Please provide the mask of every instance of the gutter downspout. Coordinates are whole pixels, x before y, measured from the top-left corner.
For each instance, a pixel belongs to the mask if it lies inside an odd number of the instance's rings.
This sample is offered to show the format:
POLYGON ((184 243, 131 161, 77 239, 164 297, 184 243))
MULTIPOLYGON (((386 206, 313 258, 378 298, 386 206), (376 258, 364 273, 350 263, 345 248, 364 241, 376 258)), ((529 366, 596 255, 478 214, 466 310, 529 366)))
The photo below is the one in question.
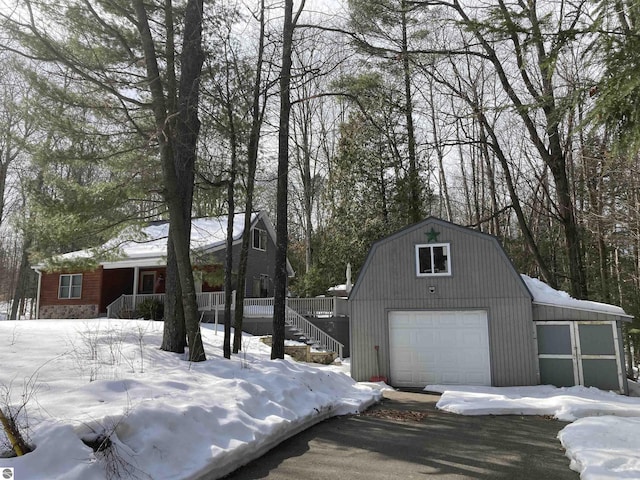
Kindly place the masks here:
POLYGON ((37 321, 40 317, 39 316, 40 303, 41 291, 41 285, 42 273, 39 269, 35 268, 34 269, 38 275, 37 290, 36 305, 36 309, 35 318, 37 321))

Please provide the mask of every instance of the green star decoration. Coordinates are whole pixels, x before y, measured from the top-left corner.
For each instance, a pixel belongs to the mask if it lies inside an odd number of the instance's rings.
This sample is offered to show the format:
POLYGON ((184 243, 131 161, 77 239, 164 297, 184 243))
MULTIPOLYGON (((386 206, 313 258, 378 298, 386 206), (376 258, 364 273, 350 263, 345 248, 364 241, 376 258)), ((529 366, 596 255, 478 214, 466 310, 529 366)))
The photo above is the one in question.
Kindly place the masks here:
POLYGON ((427 234, 427 242, 429 243, 433 243, 438 242, 438 237, 440 233, 441 232, 436 232, 433 227, 432 227, 430 231, 425 233, 426 236, 427 234))

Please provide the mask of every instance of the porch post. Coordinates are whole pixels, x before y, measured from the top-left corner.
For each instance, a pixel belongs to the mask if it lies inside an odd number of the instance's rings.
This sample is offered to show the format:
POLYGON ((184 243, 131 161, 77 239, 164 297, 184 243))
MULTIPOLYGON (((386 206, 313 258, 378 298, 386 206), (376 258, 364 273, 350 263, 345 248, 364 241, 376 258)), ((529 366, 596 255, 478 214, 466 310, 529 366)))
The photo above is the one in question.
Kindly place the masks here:
POLYGON ((134 311, 135 310, 137 305, 136 300, 137 302, 137 296, 139 285, 139 267, 135 265, 134 269, 133 290, 132 295, 133 293, 132 301, 133 299, 133 303, 132 307, 134 311))
POLYGON ((218 309, 218 295, 215 295, 212 291, 211 295, 211 299, 214 306, 214 312, 215 324, 214 322, 215 327, 214 334, 217 335, 218 331, 219 316, 218 309))

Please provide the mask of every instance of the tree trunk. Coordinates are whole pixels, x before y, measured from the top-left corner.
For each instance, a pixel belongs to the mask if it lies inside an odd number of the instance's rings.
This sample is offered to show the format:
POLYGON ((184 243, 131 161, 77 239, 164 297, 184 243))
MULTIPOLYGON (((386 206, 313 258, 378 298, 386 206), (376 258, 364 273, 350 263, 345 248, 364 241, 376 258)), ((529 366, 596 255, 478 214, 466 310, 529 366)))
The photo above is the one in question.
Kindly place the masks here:
MULTIPOLYGON (((183 353, 186 346, 186 333, 184 313, 175 252, 173 241, 169 238, 167 244, 167 267, 165 275, 165 298, 163 339, 161 349, 176 353, 183 353)), ((175 115, 178 109, 177 100, 177 81, 175 77, 175 42, 174 21, 172 1, 168 0, 165 3, 165 20, 167 36, 166 44, 167 70, 167 106, 169 115, 175 115)), ((181 186, 189 179, 185 179, 178 184, 181 186)), ((177 169, 176 174, 180 174, 177 169)))
MULTIPOLYGON (((6 179, 8 172, 8 159, 6 161, 2 158, 3 154, 2 150, 0 150, 0 224, 1 226, 4 220, 5 199, 6 179)), ((4 153, 8 158, 9 155, 9 151, 4 151, 7 153, 4 153)))
POLYGON ((294 25, 293 20, 293 0, 285 0, 285 6, 283 30, 283 36, 282 65, 280 77, 280 111, 278 141, 278 167, 277 200, 276 250, 274 284, 274 298, 273 331, 271 359, 284 359, 285 322, 286 316, 287 272, 286 264, 288 245, 288 208, 289 130, 291 104, 290 99, 290 90, 292 59, 292 49, 294 25))
POLYGON ((440 189, 440 196, 444 202, 446 218, 449 222, 453 221, 453 215, 450 197, 444 167, 444 151, 439 134, 435 107, 434 102, 435 95, 433 85, 433 80, 430 80, 429 85, 429 91, 431 99, 429 102, 429 106, 431 117, 431 124, 433 139, 433 143, 436 153, 438 161, 438 174, 440 189))
POLYGON ((165 301, 163 338, 161 348, 162 350, 176 353, 183 353, 186 346, 186 332, 184 318, 184 312, 182 306, 180 282, 179 282, 177 265, 173 241, 169 237, 167 245, 167 267, 165 277, 165 301))
POLYGON ((193 275, 190 258, 190 226, 192 194, 196 144, 200 125, 197 115, 200 74, 204 57, 201 46, 203 8, 201 0, 189 0, 186 7, 177 118, 173 121, 167 114, 167 103, 165 97, 156 53, 147 16, 146 8, 142 0, 135 0, 135 6, 138 29, 141 37, 145 59, 160 152, 165 191, 165 199, 169 213, 169 236, 173 244, 176 260, 189 354, 190 361, 201 361, 206 359, 200 333, 193 275))
MULTIPOLYGON (((203 0, 189 0, 186 6, 183 43, 181 58, 181 72, 179 84, 178 117, 176 132, 177 145, 174 162, 179 173, 176 177, 181 206, 178 202, 174 207, 178 215, 185 215, 175 223, 177 228, 176 234, 186 243, 176 250, 182 295, 189 352, 191 361, 201 361, 206 359, 200 331, 194 279, 190 258, 190 242, 191 212, 197 143, 200 126, 198 114, 200 79, 204 57, 202 42, 203 0), (179 214, 176 207, 182 207, 179 214)), ((174 241, 174 246, 178 247, 178 241, 174 241)))
POLYGON ((403 75, 405 95, 405 115, 407 126, 407 136, 408 146, 409 168, 408 172, 409 178, 409 203, 408 207, 409 215, 409 223, 416 223, 422 220, 423 214, 423 209, 421 198, 419 172, 416 151, 416 144, 413 117, 413 99, 411 87, 411 74, 408 49, 407 22, 407 11, 408 5, 406 0, 402 0, 401 5, 402 33, 402 49, 403 75))
POLYGON ((229 64, 227 61, 226 92, 226 109, 228 118, 229 132, 229 138, 231 153, 231 161, 229 177, 227 187, 227 197, 228 209, 227 226, 224 281, 225 297, 224 322, 223 356, 229 360, 231 357, 231 312, 233 273, 233 240, 235 209, 235 203, 234 199, 237 163, 237 138, 233 108, 230 102, 231 97, 229 83, 229 64))
POLYGON ((243 235, 237 276, 236 295, 236 304, 234 326, 233 353, 238 353, 242 347, 242 332, 244 309, 244 301, 246 290, 246 275, 251 236, 251 219, 253 207, 253 200, 259 141, 264 108, 264 103, 261 109, 262 70, 265 32, 265 1, 261 0, 260 21, 260 34, 258 52, 258 62, 256 68, 256 76, 253 89, 252 120, 247 153, 247 178, 245 212, 243 235))
POLYGON ((234 194, 235 172, 235 158, 232 159, 231 173, 228 186, 228 205, 229 211, 228 215, 226 243, 224 284, 225 292, 224 327, 223 352, 224 358, 231 359, 231 316, 233 264, 233 240, 234 211, 235 205, 233 196, 234 194))

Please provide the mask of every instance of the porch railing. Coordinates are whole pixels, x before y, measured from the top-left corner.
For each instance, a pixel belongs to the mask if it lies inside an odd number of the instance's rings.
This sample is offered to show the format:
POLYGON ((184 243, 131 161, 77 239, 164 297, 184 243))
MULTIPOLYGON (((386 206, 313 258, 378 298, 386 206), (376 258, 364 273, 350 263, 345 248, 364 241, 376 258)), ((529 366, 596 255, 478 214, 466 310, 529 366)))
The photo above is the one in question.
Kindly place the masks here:
MULTIPOLYGON (((320 297, 316 298, 287 298, 286 322, 320 347, 330 351, 338 352, 341 358, 344 345, 307 320, 304 316, 317 317, 324 317, 346 315, 347 311, 346 299, 331 297, 320 297)), ((112 318, 120 317, 123 312, 133 313, 141 303, 149 299, 164 302, 164 294, 140 294, 138 295, 123 295, 113 302, 107 308, 107 317, 112 318)), ((274 298, 244 298, 244 316, 250 318, 271 317, 273 313, 274 298)), ((206 292, 197 294, 198 311, 215 311, 217 324, 218 312, 223 310, 225 302, 224 292, 206 292)), ((232 309, 235 309, 235 290, 232 296, 232 309)))
MULTIPOLYGON (((348 304, 346 299, 331 297, 318 297, 314 298, 287 298, 286 306, 302 316, 318 318, 336 316, 348 316, 348 304)), ((245 314, 252 316, 261 316, 264 312, 271 316, 274 300, 272 296, 267 298, 245 298, 244 304, 245 308, 245 314)))
MULTIPOLYGON (((314 298, 287 298, 287 306, 302 316, 319 318, 333 316, 348 316, 348 303, 346 298, 326 297, 316 297, 314 298)), ((119 316, 122 311, 134 312, 143 301, 150 299, 164 302, 164 294, 139 294, 137 295, 123 295, 110 304, 107 308, 107 316, 111 318, 119 316)), ((245 315, 254 317, 265 315, 272 315, 273 297, 268 298, 244 298, 245 315)), ((196 294, 199 311, 223 310, 225 302, 225 292, 204 292, 196 294)), ((232 309, 235 309, 235 290, 232 294, 232 309)))
MULTIPOLYGON (((207 292, 197 293, 196 296, 199 311, 223 310, 225 305, 225 292, 224 291, 220 292, 207 292)), ((236 293, 235 290, 232 293, 232 303, 231 308, 234 309, 235 307, 235 297, 236 293)))
POLYGON ((316 298, 287 298, 287 306, 299 314, 303 316, 321 317, 326 316, 333 316, 335 312, 335 304, 334 297, 320 297, 316 298))
MULTIPOLYGON (((128 314, 133 314, 142 303, 150 299, 160 302, 164 302, 165 294, 138 294, 136 295, 123 295, 110 304, 107 308, 107 318, 115 318, 121 316, 124 311, 128 314)), ((199 311, 214 311, 223 310, 225 305, 225 297, 224 292, 205 292, 196 294, 196 299, 199 311)), ((235 306, 235 290, 232 294, 232 310, 235 306)))
POLYGON ((107 307, 107 317, 111 318, 120 316, 124 312, 132 313, 136 311, 139 306, 144 302, 150 300, 155 300, 159 302, 164 302, 164 294, 140 294, 138 295, 123 295, 113 302, 107 307))
POLYGON ((244 317, 268 317, 273 315, 273 310, 274 300, 273 296, 268 298, 244 298, 244 317))

